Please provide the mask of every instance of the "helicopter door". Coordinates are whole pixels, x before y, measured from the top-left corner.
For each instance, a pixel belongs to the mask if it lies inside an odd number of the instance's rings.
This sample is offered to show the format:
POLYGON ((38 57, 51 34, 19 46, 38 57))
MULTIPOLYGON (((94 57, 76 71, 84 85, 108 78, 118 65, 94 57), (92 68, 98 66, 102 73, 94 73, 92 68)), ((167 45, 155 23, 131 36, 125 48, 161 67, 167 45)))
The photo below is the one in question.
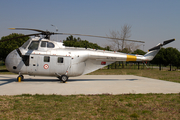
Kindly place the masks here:
POLYGON ((56 64, 57 60, 57 56, 50 56, 50 60, 49 69, 49 74, 51 75, 55 75, 55 72, 57 68, 56 64))
POLYGON ((37 66, 38 68, 37 74, 42 75, 49 75, 49 73, 51 65, 50 65, 52 61, 51 56, 46 55, 48 56, 39 55, 38 62, 37 60, 38 64, 37 66))
POLYGON ((30 55, 29 60, 29 66, 27 66, 27 72, 29 75, 33 75, 37 73, 38 69, 38 58, 40 58, 36 55, 30 55))
POLYGON ((54 61, 55 65, 54 63, 54 69, 55 71, 53 72, 59 75, 63 75, 66 74, 67 71, 67 74, 71 66, 71 57, 68 57, 56 56, 56 61, 54 61))

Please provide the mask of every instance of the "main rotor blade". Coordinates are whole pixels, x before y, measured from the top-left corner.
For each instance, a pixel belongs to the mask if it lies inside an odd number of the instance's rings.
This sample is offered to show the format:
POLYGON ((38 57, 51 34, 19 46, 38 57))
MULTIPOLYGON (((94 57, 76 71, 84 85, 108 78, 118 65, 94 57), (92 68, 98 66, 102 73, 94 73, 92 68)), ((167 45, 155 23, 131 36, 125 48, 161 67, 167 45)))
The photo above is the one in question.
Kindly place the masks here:
MULTIPOLYGON (((64 35, 68 35, 83 36, 93 37, 104 38, 108 39, 121 40, 135 42, 146 43, 144 41, 132 40, 125 39, 115 38, 110 37, 98 36, 92 35, 78 34, 64 33, 57 33, 46 31, 36 29, 22 28, 10 28, 8 29, 15 30, 30 30, 40 32, 42 33, 38 33, 38 35, 41 34, 41 35, 45 35, 49 36, 55 34, 64 35)), ((35 35, 37 35, 36 33, 35 35)))
POLYGON ((10 39, 0 40, 0 42, 2 42, 14 39, 21 38, 29 36, 33 36, 38 35, 41 33, 36 34, 38 33, 34 34, 32 34, 20 36, 11 38, 10 39))
POLYGON ((66 35, 70 35, 83 36, 94 37, 105 38, 109 39, 122 40, 134 42, 146 43, 144 41, 132 40, 125 39, 115 38, 110 37, 98 36, 92 35, 78 34, 64 33, 55 33, 53 34, 66 35))
POLYGON ((28 30, 40 32, 46 32, 46 31, 35 29, 23 28, 10 28, 8 29, 15 30, 28 30))

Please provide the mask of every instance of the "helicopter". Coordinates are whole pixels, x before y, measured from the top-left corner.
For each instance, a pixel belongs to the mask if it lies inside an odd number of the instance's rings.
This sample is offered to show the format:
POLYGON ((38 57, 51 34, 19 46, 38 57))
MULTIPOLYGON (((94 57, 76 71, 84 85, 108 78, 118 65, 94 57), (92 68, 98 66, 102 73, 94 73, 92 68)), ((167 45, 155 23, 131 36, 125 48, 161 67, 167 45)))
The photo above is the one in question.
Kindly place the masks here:
MULTIPOLYGON (((5 60, 5 65, 8 71, 19 74, 16 81, 20 82, 24 79, 23 75, 40 76, 53 76, 58 78, 64 83, 68 81, 69 77, 73 77, 82 75, 87 74, 96 70, 104 67, 117 61, 151 61, 155 56, 161 48, 163 46, 169 43, 174 41, 175 39, 166 40, 161 45, 160 43, 154 47, 150 49, 145 55, 132 55, 114 51, 99 50, 95 49, 85 48, 69 47, 64 46, 62 42, 53 41, 49 40, 51 35, 73 35, 84 36, 104 38, 122 40, 122 39, 107 37, 101 36, 87 35, 81 34, 59 33, 50 32, 37 29, 21 28, 8 28, 14 30, 29 30, 38 32, 38 33, 26 35, 0 41, 1 42, 14 39, 16 38, 20 38, 28 36, 36 36, 31 38, 25 42, 22 46, 14 50, 8 54, 5 60), (42 34, 42 37, 38 36, 42 34)), ((125 39, 125 41, 138 42, 144 43, 143 41, 129 40, 125 39)))

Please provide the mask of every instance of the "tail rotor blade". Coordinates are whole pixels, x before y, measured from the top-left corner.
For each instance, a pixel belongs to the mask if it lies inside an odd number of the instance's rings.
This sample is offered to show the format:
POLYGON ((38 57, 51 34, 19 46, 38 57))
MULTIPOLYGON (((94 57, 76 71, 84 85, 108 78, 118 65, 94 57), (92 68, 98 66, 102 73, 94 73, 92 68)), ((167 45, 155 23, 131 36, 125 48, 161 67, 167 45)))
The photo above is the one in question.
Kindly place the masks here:
POLYGON ((162 43, 164 44, 159 44, 156 46, 148 50, 149 51, 161 49, 161 47, 174 41, 176 40, 174 39, 169 39, 171 40, 167 40, 162 43))
POLYGON ((162 44, 159 45, 154 47, 148 50, 148 51, 157 50, 161 48, 162 44))
POLYGON ((169 39, 171 40, 167 40, 163 42, 163 45, 165 45, 171 42, 175 41, 175 39, 169 39))

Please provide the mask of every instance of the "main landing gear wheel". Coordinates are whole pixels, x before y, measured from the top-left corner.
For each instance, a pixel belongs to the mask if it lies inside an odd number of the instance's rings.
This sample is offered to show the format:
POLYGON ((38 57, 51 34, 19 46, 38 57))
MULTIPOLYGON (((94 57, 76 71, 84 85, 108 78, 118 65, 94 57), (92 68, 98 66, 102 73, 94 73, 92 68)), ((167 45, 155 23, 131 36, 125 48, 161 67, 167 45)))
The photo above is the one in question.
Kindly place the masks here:
POLYGON ((64 84, 68 79, 68 76, 64 75, 63 74, 60 78, 64 84))
POLYGON ((17 82, 21 82, 24 78, 24 76, 23 75, 19 75, 17 78, 17 82))

